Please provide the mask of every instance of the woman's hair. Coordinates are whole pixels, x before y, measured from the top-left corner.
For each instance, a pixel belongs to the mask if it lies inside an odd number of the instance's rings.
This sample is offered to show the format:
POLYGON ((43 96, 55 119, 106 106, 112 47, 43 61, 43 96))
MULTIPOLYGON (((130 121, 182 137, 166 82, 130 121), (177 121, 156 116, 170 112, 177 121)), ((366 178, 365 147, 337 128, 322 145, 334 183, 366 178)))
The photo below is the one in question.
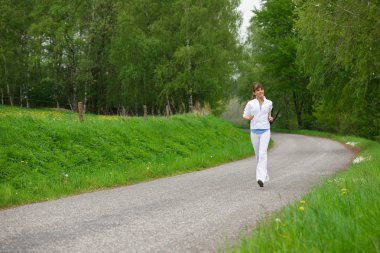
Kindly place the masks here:
POLYGON ((255 82, 254 82, 252 86, 252 94, 251 99, 255 99, 256 98, 255 91, 261 88, 262 89, 264 89, 263 85, 261 83, 255 82))

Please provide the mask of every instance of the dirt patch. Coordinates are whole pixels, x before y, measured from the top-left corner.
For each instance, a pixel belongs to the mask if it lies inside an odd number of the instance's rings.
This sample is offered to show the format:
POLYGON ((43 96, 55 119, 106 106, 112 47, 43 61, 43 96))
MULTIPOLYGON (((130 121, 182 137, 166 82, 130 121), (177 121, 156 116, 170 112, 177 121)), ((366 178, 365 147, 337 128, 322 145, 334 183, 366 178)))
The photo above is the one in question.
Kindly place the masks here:
POLYGON ((360 153, 360 149, 351 145, 345 143, 341 143, 348 149, 349 149, 354 156, 354 157, 358 155, 360 153))

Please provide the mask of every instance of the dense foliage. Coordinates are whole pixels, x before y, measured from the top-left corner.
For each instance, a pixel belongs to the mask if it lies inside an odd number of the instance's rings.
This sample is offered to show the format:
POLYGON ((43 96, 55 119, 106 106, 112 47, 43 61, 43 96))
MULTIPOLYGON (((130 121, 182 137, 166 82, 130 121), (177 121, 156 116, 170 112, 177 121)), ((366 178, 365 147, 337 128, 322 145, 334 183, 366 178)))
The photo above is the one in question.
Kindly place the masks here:
POLYGON ((2 104, 19 104, 23 106, 62 107, 76 109, 78 101, 82 101, 88 111, 98 113, 116 113, 141 114, 145 104, 151 114, 161 114, 167 104, 173 113, 189 111, 197 104, 209 104, 213 110, 218 110, 223 101, 228 98, 232 77, 236 71, 236 58, 238 51, 238 39, 237 33, 240 17, 236 9, 239 0, 169 0, 108 0, 64 1, 60 0, 48 1, 37 0, 31 1, 17 1, 5 0, 0 2, 0 92, 2 104))
POLYGON ((309 1, 273 0, 263 1, 262 9, 254 11, 255 15, 252 19, 245 52, 245 59, 242 64, 242 73, 240 81, 240 96, 243 101, 249 96, 251 83, 255 80, 263 82, 271 99, 275 102, 274 107, 281 112, 276 124, 280 127, 293 128, 311 128, 349 134, 353 134, 380 139, 380 1, 349 1, 313 0, 309 1))
POLYGON ((250 96, 250 87, 253 81, 263 82, 269 97, 274 101, 274 116, 278 116, 274 126, 287 129, 304 128, 332 131, 344 134, 353 134, 380 139, 380 1, 309 0, 267 0, 262 2, 262 8, 254 11, 246 43, 242 48, 237 33, 241 18, 236 8, 240 0, 131 0, 41 1, 17 1, 5 0, 0 2, 0 88, 1 104, 19 105, 27 107, 62 107, 76 111, 78 101, 84 102, 86 111, 95 113, 141 115, 146 107, 148 114, 179 113, 191 111, 197 106, 210 106, 214 113, 220 113, 227 101, 237 90, 241 100, 246 101, 250 96))
POLYGON ((298 46, 298 60, 301 67, 309 79, 308 87, 314 97, 314 115, 316 119, 316 127, 324 129, 337 131, 341 133, 358 134, 363 136, 380 138, 380 45, 379 41, 380 35, 380 1, 335 1, 319 0, 317 1, 307 1, 298 8, 299 18, 296 27, 300 35, 300 42, 298 46))
POLYGON ((264 2, 261 10, 255 10, 251 23, 248 39, 246 43, 246 53, 247 61, 243 63, 241 81, 242 86, 240 90, 240 96, 244 99, 250 98, 250 87, 253 81, 259 81, 263 83, 271 100, 275 100, 275 113, 280 112, 280 120, 277 120, 277 125, 282 124, 283 127, 290 128, 296 124, 300 126, 307 126, 303 117, 304 113, 310 113, 309 93, 306 88, 307 81, 303 76, 295 65, 296 59, 297 33, 294 29, 294 22, 295 16, 294 12, 295 6, 292 0, 277 0, 264 2), (293 123, 291 119, 297 119, 293 123))

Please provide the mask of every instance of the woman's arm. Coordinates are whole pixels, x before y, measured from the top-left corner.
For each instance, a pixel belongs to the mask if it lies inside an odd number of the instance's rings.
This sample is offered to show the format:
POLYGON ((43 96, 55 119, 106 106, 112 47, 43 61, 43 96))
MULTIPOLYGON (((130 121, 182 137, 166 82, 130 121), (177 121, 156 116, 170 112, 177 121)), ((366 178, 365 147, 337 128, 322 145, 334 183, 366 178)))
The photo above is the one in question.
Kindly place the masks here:
POLYGON ((244 110, 243 115, 243 119, 248 120, 252 120, 254 116, 251 114, 253 114, 252 112, 250 103, 248 102, 245 107, 244 110))
POLYGON ((273 118, 271 114, 271 112, 268 113, 268 118, 269 122, 273 122, 273 118))

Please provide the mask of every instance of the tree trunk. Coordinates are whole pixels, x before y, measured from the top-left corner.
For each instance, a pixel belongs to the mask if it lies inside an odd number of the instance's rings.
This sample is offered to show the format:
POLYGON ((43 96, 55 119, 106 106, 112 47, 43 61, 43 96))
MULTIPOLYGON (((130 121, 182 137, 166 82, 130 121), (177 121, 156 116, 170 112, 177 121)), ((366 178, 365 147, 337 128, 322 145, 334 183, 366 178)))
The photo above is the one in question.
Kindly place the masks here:
MULTIPOLYGON (((24 63, 26 67, 27 71, 27 79, 26 84, 24 88, 24 97, 26 101, 26 108, 29 108, 28 92, 30 85, 30 73, 29 66, 26 60, 25 63, 24 63)), ((25 42, 24 47, 26 47, 26 43, 25 42)), ((25 51, 27 51, 26 49, 25 51)))
POLYGON ((189 29, 188 10, 188 6, 186 6, 185 9, 185 14, 187 18, 186 38, 186 46, 188 54, 188 64, 187 68, 189 81, 188 79, 188 91, 189 99, 188 97, 189 108, 189 112, 193 112, 193 90, 191 76, 191 57, 190 46, 189 29))
POLYGON ((301 127, 302 125, 302 109, 299 102, 299 98, 297 96, 295 91, 293 91, 293 100, 295 108, 295 110, 297 118, 298 127, 301 127))
POLYGON ((169 117, 170 115, 169 106, 168 103, 165 107, 165 111, 166 117, 169 117))
POLYGON ((79 119, 80 122, 83 122, 84 119, 83 114, 84 114, 83 110, 84 112, 83 108, 83 104, 82 102, 78 102, 78 106, 76 107, 78 107, 79 119))
POLYGON ((122 114, 125 118, 126 114, 126 110, 124 106, 122 108, 122 114))
POLYGON ((169 115, 172 115, 173 114, 172 111, 169 99, 168 95, 167 98, 167 106, 169 111, 169 115))
POLYGON ((74 110, 72 109, 74 109, 70 100, 71 99, 68 99, 69 105, 70 108, 73 113, 74 110))
POLYGON ((283 93, 284 106, 285 104, 284 108, 286 121, 286 126, 289 130, 290 129, 289 118, 290 118, 289 115, 289 105, 290 101, 288 101, 288 96, 286 92, 283 93))
POLYGON ((56 102, 56 108, 59 109, 59 108, 58 93, 57 95, 59 87, 58 88, 59 79, 59 75, 58 77, 59 70, 57 66, 56 65, 55 78, 55 82, 54 87, 55 87, 53 95, 56 102))
POLYGON ((11 106, 13 106, 13 100, 12 96, 10 92, 10 89, 7 76, 7 70, 6 65, 7 65, 5 56, 3 54, 4 67, 5 81, 7 89, 7 93, 9 98, 9 103, 10 101, 11 106))
POLYGON ((30 107, 28 97, 26 94, 26 106, 29 110, 30 107))
POLYGON ((189 94, 190 92, 189 97, 189 112, 193 112, 193 97, 192 90, 190 87, 189 94))
POLYGON ((87 99, 88 101, 87 92, 87 83, 85 86, 85 92, 84 96, 85 94, 84 99, 84 113, 86 113, 87 109, 86 111, 87 105, 87 99))
POLYGON ((13 105, 13 100, 12 96, 10 92, 10 88, 8 82, 7 84, 7 92, 9 97, 9 101, 11 105, 12 107, 13 105))
POLYGON ((171 106, 172 104, 171 108, 174 108, 170 110, 172 110, 172 114, 173 114, 173 110, 176 115, 178 111, 175 105, 176 105, 173 98, 171 96, 171 106))
POLYGON ((147 105, 143 105, 144 118, 147 118, 147 105))
POLYGON ((4 104, 4 99, 3 88, 0 89, 1 91, 1 102, 3 106, 4 104))
POLYGON ((20 87, 20 107, 22 107, 23 103, 23 90, 21 85, 20 87))
POLYGON ((75 83, 73 89, 72 101, 73 109, 72 107, 73 112, 77 112, 78 111, 77 96, 77 89, 75 85, 75 83))

